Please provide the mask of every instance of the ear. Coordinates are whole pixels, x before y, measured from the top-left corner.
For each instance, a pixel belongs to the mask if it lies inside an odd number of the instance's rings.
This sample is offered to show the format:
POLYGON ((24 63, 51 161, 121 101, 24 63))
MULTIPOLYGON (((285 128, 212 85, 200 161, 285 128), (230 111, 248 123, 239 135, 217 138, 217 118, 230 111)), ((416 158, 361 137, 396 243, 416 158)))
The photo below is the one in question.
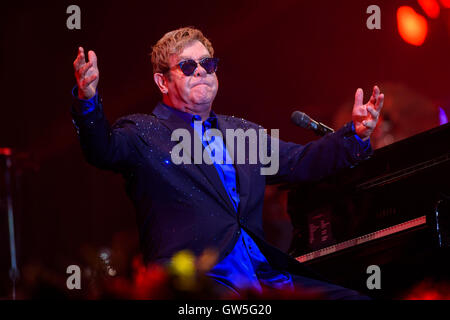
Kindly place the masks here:
POLYGON ((167 94, 168 90, 167 81, 168 81, 166 77, 161 73, 154 73, 154 80, 156 84, 160 90, 163 94, 167 94))

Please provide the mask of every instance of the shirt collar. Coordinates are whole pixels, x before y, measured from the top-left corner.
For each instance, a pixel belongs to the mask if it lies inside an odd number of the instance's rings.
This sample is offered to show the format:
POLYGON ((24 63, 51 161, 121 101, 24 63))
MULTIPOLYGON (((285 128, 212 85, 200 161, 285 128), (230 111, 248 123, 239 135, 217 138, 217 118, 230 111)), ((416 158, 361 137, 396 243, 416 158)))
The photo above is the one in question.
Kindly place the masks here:
MULTIPOLYGON (((163 103, 161 103, 161 105, 168 109, 168 110, 192 125, 194 121, 201 121, 201 117, 199 115, 195 115, 178 110, 163 103)), ((218 128, 218 119, 216 114, 211 110, 209 118, 208 118, 203 122, 203 126, 207 129, 214 128, 218 128)))

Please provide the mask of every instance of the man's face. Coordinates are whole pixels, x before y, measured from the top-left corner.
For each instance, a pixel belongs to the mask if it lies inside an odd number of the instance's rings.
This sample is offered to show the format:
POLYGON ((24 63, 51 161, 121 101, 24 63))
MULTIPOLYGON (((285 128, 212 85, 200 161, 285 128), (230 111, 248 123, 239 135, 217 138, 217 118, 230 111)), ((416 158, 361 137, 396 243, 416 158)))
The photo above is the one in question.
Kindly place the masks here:
POLYGON ((211 57, 205 46, 200 41, 195 41, 184 49, 179 55, 172 55, 169 60, 171 69, 170 71, 170 79, 167 84, 168 90, 167 96, 173 105, 172 106, 185 112, 198 113, 203 113, 211 108, 212 103, 217 93, 218 87, 218 81, 216 73, 208 74, 204 68, 198 64, 197 68, 191 76, 186 76, 177 65, 182 61, 191 59, 197 62, 206 57, 211 57))

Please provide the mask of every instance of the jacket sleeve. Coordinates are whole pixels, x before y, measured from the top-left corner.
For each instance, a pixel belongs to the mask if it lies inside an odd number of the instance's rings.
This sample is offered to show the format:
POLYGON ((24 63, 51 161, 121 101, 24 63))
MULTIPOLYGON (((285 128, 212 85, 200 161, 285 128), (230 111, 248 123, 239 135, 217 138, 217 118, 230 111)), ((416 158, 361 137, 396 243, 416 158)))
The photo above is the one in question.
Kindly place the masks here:
POLYGON ((77 132, 83 154, 87 162, 101 169, 110 170, 117 172, 122 172, 130 168, 137 160, 137 154, 135 146, 137 131, 136 124, 131 120, 124 118, 118 121, 111 127, 103 112, 102 100, 97 94, 94 103, 95 107, 86 112, 85 101, 78 99, 74 97, 71 112, 72 120, 77 132))
POLYGON ((267 184, 286 183, 311 182, 318 181, 326 177, 335 173, 341 169, 355 166, 362 161, 369 158, 373 152, 371 146, 364 146, 356 137, 352 122, 348 122, 344 127, 337 131, 305 145, 300 145, 279 140, 279 169, 277 173, 266 177, 267 184))

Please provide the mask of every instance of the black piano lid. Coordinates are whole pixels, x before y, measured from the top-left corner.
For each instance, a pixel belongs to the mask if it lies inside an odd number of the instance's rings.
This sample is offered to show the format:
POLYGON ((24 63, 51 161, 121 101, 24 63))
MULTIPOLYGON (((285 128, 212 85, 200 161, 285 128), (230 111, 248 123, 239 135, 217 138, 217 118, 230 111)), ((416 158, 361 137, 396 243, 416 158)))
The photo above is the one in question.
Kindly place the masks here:
POLYGON ((413 174, 415 171, 428 166, 441 165, 446 170, 442 172, 441 179, 450 178, 450 173, 448 170, 448 164, 450 161, 450 123, 448 123, 429 130, 399 141, 376 150, 371 157, 352 168, 348 168, 341 170, 333 176, 325 178, 319 182, 311 183, 286 184, 280 187, 284 189, 310 188, 314 185, 321 189, 330 183, 333 185, 358 185, 362 186, 367 184, 372 179, 383 179, 383 177, 406 173, 413 174))

